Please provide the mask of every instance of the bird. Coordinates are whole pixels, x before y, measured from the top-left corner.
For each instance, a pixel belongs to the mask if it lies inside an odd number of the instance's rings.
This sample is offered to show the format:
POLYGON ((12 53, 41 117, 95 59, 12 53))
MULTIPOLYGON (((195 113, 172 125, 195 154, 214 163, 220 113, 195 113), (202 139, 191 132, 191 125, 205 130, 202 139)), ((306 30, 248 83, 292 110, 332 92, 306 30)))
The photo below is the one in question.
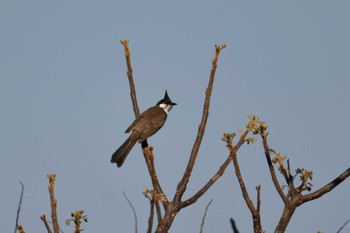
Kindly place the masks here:
POLYGON ((153 135, 160 130, 166 121, 169 112, 176 103, 172 102, 168 95, 167 91, 166 89, 164 98, 159 101, 155 106, 151 107, 146 110, 136 118, 126 130, 125 133, 131 133, 124 143, 114 152, 111 158, 111 163, 116 163, 117 167, 121 167, 129 153, 136 143, 137 141, 140 143, 144 142, 148 138, 153 135))

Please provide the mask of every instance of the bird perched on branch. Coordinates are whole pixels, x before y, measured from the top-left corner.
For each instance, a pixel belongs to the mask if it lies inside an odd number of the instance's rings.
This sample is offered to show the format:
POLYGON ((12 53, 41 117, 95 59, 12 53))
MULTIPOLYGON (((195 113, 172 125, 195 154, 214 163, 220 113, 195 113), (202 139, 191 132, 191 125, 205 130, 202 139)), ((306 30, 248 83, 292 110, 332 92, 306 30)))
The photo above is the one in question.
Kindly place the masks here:
POLYGON ((151 136, 155 134, 158 130, 162 128, 167 118, 169 112, 176 103, 172 102, 165 90, 165 95, 163 99, 158 102, 155 106, 151 107, 138 116, 134 121, 127 129, 125 133, 131 132, 131 134, 123 144, 116 150, 112 156, 111 161, 112 163, 116 163, 118 167, 122 166, 127 156, 137 141, 141 143, 151 136))

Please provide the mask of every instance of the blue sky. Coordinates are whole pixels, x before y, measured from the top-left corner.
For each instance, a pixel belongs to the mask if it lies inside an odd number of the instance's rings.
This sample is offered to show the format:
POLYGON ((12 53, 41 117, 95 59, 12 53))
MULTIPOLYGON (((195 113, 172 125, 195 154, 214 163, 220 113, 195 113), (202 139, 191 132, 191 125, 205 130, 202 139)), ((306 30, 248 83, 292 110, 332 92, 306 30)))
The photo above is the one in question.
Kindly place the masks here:
MULTIPOLYGON (((142 196, 142 190, 151 184, 141 150, 135 146, 121 169, 110 163, 110 156, 127 137, 124 132, 134 118, 130 100, 123 47, 118 40, 129 39, 140 110, 145 110, 162 98, 166 88, 173 101, 178 103, 170 113, 166 126, 148 141, 154 147, 159 178, 167 195, 172 196, 185 168, 201 117, 204 93, 208 80, 215 44, 227 44, 220 57, 213 93, 207 130, 185 197, 191 196, 211 177, 229 153, 220 138, 223 133, 243 129, 248 120, 245 114, 254 114, 269 124, 270 146, 289 157, 293 168, 304 167, 313 171, 315 189, 320 188, 349 167, 350 157, 350 145, 348 139, 350 112, 350 42, 350 3, 346 1, 171 1, 126 1, 36 0, 32 1, 4 0, 0 2, 0 110, 0 182, 1 190, 0 232, 13 231, 20 190, 19 180, 25 184, 25 191, 20 220, 27 232, 45 232, 40 216, 45 213, 49 216, 49 200, 46 174, 57 173, 56 192, 61 227, 66 232, 72 231, 63 224, 73 210, 84 209, 90 220, 85 225, 85 232, 134 232, 133 214, 123 196, 124 190, 136 208, 140 232, 145 231, 148 217, 148 201, 142 196)), ((241 232, 252 232, 251 217, 243 199, 231 164, 222 178, 196 204, 181 211, 174 222, 171 232, 199 232, 200 222, 206 205, 213 198, 205 224, 205 232, 231 232, 229 218, 235 219, 241 232)), ((350 217, 348 197, 350 192, 349 180, 327 195, 298 208, 286 232, 334 232, 350 217)), ((272 232, 284 207, 272 185, 260 140, 255 144, 243 147, 238 155, 242 172, 251 196, 255 197, 255 186, 261 184, 263 229, 272 232)))

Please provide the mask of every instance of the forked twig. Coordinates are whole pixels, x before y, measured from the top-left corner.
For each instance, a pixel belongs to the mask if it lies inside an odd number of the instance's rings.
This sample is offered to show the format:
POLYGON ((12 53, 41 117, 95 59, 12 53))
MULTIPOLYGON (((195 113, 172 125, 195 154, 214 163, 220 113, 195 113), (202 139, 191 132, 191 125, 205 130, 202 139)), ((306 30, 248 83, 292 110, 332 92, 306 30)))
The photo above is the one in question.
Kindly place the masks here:
POLYGON ((178 184, 176 192, 173 201, 178 202, 180 201, 186 189, 187 184, 191 175, 199 150, 204 134, 209 114, 209 109, 211 97, 217 65, 218 60, 221 50, 227 46, 225 44, 221 46, 215 45, 216 52, 212 62, 212 66, 210 74, 209 82, 205 93, 206 95, 204 103, 202 117, 201 122, 199 126, 197 135, 194 143, 192 149, 188 164, 181 180, 178 184))

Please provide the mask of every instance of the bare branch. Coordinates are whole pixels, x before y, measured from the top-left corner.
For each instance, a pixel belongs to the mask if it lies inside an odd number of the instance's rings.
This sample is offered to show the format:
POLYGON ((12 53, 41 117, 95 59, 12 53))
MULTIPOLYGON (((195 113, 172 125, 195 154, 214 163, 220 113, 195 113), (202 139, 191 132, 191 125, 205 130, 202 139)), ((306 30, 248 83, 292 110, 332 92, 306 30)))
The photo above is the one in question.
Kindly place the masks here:
MULTIPOLYGON (((237 153, 236 152, 232 146, 232 142, 228 141, 227 146, 230 151, 233 155, 233 162, 236 176, 240 186, 242 193, 244 199, 251 213, 253 220, 254 232, 257 233, 261 233, 262 231, 260 212, 255 208, 253 203, 250 197, 249 196, 245 183, 242 177, 237 157, 237 153)), ((258 133, 259 129, 262 128, 261 124, 262 124, 257 117, 253 116, 248 116, 251 120, 246 127, 245 133, 248 134, 251 130, 254 134, 258 133)), ((247 138, 244 140, 248 142, 255 141, 250 138, 247 138)), ((260 191, 258 189, 258 196, 260 195, 260 191)), ((260 208, 260 204, 258 201, 258 208, 260 208)))
POLYGON ((52 233, 52 231, 47 221, 46 216, 44 213, 41 217, 40 217, 44 224, 46 228, 48 233, 52 233))
POLYGON ((256 211, 256 210, 253 203, 250 198, 248 192, 246 188, 246 186, 242 177, 236 153, 234 153, 233 156, 233 160, 235 171, 235 173, 237 177, 239 184, 240 185, 243 197, 247 205, 251 212, 251 213, 255 213, 256 211))
POLYGON ((186 189, 187 184, 191 175, 199 150, 204 134, 209 113, 209 109, 211 96, 217 65, 217 63, 221 50, 227 46, 225 45, 219 46, 215 45, 216 52, 212 62, 212 66, 208 85, 206 91, 206 95, 204 103, 203 110, 202 118, 194 144, 192 148, 191 155, 188 164, 181 180, 178 184, 176 193, 173 200, 176 202, 180 202, 183 195, 186 189))
POLYGON ((21 193, 18 207, 17 212, 16 218, 15 229, 14 233, 15 233, 17 232, 17 228, 19 231, 19 226, 18 226, 20 211, 23 198, 24 190, 24 186, 22 182, 20 181, 19 181, 21 185, 21 193))
MULTIPOLYGON (((126 62, 127 66, 127 75, 129 82, 131 99, 132 101, 134 113, 136 119, 140 114, 139 108, 138 106, 136 94, 136 90, 133 77, 133 71, 131 63, 130 55, 129 42, 128 40, 120 40, 121 44, 124 46, 126 62)), ((151 149, 148 150, 144 150, 148 148, 148 144, 147 140, 146 140, 142 142, 143 153, 146 161, 146 162, 152 181, 153 186, 156 193, 159 193, 165 196, 163 192, 159 182, 155 171, 153 157, 154 159, 153 151, 152 153, 151 149)), ((152 205, 156 205, 158 220, 159 221, 161 220, 161 216, 159 204, 157 200, 152 205)), ((152 228, 151 224, 148 226, 152 228)), ((151 207, 151 212, 153 208, 153 207, 151 207)), ((152 199, 151 202, 152 203, 152 199)))
POLYGON ((57 201, 55 198, 54 192, 54 188, 55 184, 56 176, 55 174, 48 174, 47 176, 49 179, 49 183, 48 187, 50 196, 51 212, 51 216, 53 224, 53 229, 54 233, 59 233, 59 227, 57 213, 57 201))
MULTIPOLYGON (((222 176, 225 170, 232 160, 233 156, 233 153, 236 153, 240 147, 244 144, 246 137, 249 132, 249 130, 247 130, 241 135, 240 139, 233 148, 229 155, 223 164, 222 164, 217 172, 197 193, 182 203, 182 208, 186 207, 192 204, 198 200, 218 179, 222 176)), ((224 134, 224 141, 229 140, 230 142, 228 143, 232 143, 233 134, 224 134)))
POLYGON ((289 203, 289 201, 285 194, 284 194, 282 189, 278 181, 271 159, 270 153, 270 149, 267 142, 267 137, 268 133, 265 131, 264 130, 261 134, 263 140, 262 141, 265 153, 265 156, 267 161, 271 176, 272 180, 277 191, 284 203, 289 203))
POLYGON ((237 178, 240 185, 243 197, 247 205, 251 212, 253 220, 254 230, 255 233, 261 233, 262 231, 262 229, 260 217, 260 213, 255 208, 253 203, 250 198, 248 193, 243 179, 241 174, 238 162, 237 155, 238 154, 234 154, 233 157, 233 161, 237 178))
POLYGON ((131 63, 129 45, 129 41, 127 40, 121 40, 120 43, 124 46, 126 62, 127 64, 127 76, 129 81, 130 89, 131 92, 130 93, 132 101, 134 113, 135 113, 135 118, 137 118, 140 114, 138 104, 137 102, 136 91, 133 78, 133 71, 131 63))
POLYGON ((257 185, 259 186, 256 186, 257 194, 257 204, 255 205, 257 205, 256 209, 259 214, 260 212, 261 198, 260 197, 261 185, 257 185))
POLYGON ((233 218, 230 219, 231 226, 233 230, 233 233, 239 233, 239 231, 233 218))
MULTIPOLYGON (((64 232, 61 228, 61 226, 59 230, 60 230, 60 233, 64 233, 64 232)), ((47 222, 51 224, 52 226, 52 222, 48 220, 47 222)))
POLYGON ((336 233, 340 233, 344 228, 350 221, 350 219, 346 221, 339 229, 336 233))
MULTIPOLYGON (((158 219, 158 225, 162 220, 161 211, 160 206, 158 200, 161 200, 165 209, 168 202, 159 182, 154 165, 153 147, 149 148, 147 140, 142 141, 143 154, 149 171, 151 177, 153 188, 152 196, 153 204, 150 205, 155 205, 158 219)), ((120 42, 124 47, 127 66, 127 74, 129 82, 131 99, 132 99, 133 108, 136 119, 140 114, 137 102, 136 91, 134 83, 130 55, 128 40, 121 40, 120 42)), ((149 229, 153 228, 149 224, 149 229)), ((153 206, 150 210, 152 211, 153 206)), ((153 218, 152 223, 153 225, 153 218)))
POLYGON ((341 183, 350 176, 350 168, 349 168, 341 174, 335 179, 326 185, 314 192, 309 194, 305 195, 302 196, 300 201, 301 201, 299 205, 306 202, 316 199, 329 192, 341 183))
POLYGON ((213 200, 212 198, 209 203, 207 205, 205 209, 204 216, 203 214, 202 221, 200 227, 200 233, 203 233, 203 229, 205 221, 206 215, 210 205, 211 205, 211 204, 213 200))
POLYGON ((155 199, 153 197, 153 190, 150 190, 146 188, 143 191, 144 196, 149 200, 150 204, 150 212, 148 222, 148 226, 147 233, 151 233, 152 231, 153 225, 154 213, 155 199))
POLYGON ((157 217, 158 225, 162 220, 162 215, 160 205, 158 200, 155 196, 155 202, 157 217))
POLYGON ((143 149, 144 158, 145 158, 149 173, 151 177, 152 182, 154 189, 154 190, 158 196, 158 197, 162 202, 164 206, 165 209, 167 207, 165 206, 169 203, 166 196, 163 191, 159 181, 158 178, 155 168, 154 164, 154 160, 153 147, 151 146, 143 149))
POLYGON ((137 216, 136 211, 130 200, 128 198, 125 191, 123 191, 123 194, 128 203, 131 208, 133 212, 135 223, 135 233, 139 232, 138 231, 137 222, 137 216))
POLYGON ((148 226, 147 233, 151 233, 152 232, 153 224, 154 212, 154 208, 155 204, 153 199, 151 200, 150 201, 150 213, 148 221, 148 226))

